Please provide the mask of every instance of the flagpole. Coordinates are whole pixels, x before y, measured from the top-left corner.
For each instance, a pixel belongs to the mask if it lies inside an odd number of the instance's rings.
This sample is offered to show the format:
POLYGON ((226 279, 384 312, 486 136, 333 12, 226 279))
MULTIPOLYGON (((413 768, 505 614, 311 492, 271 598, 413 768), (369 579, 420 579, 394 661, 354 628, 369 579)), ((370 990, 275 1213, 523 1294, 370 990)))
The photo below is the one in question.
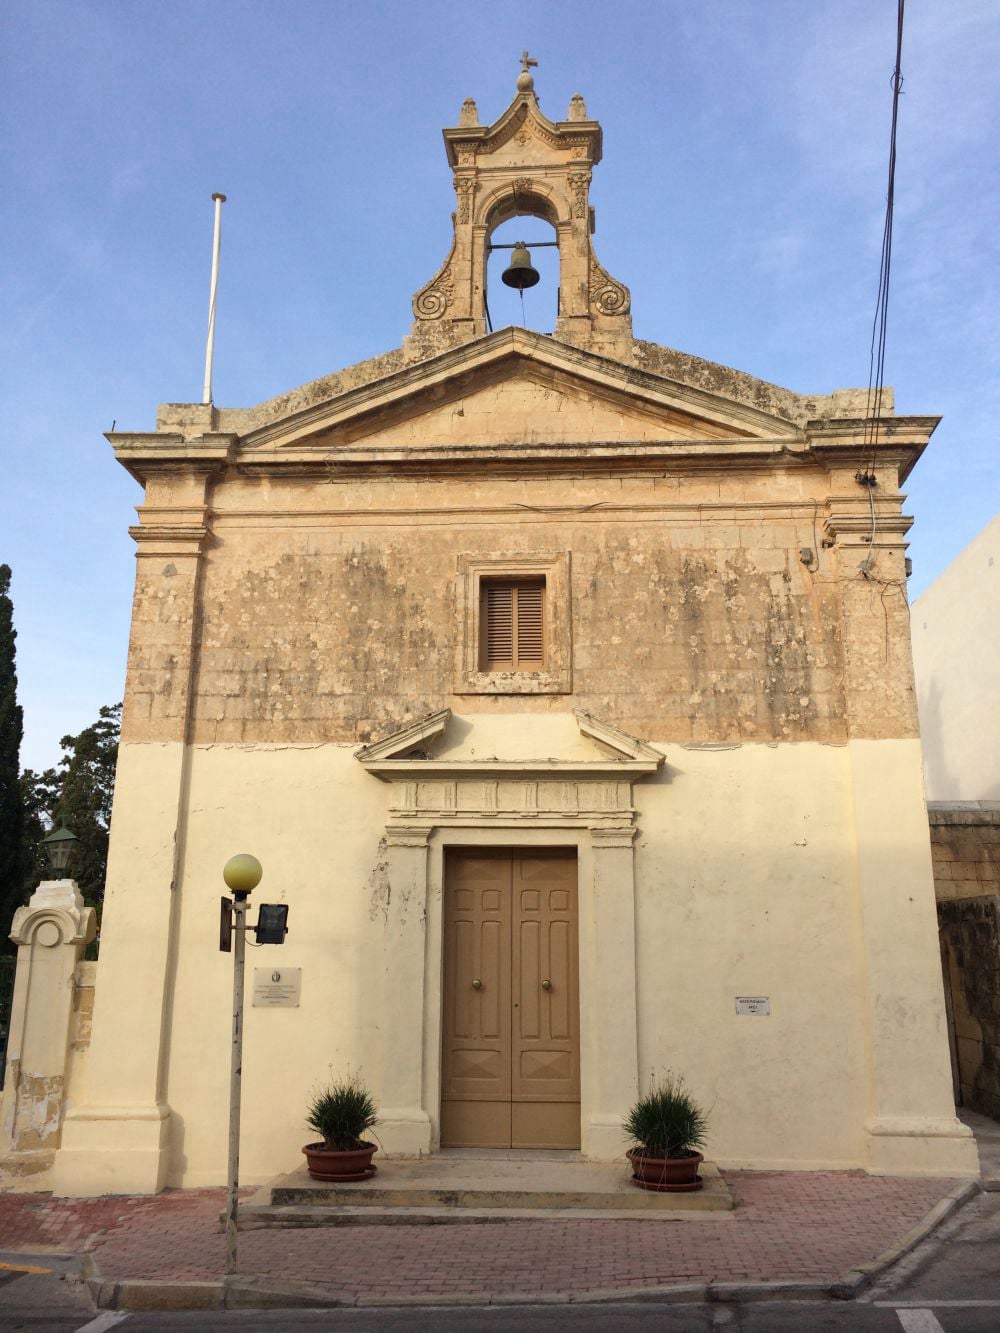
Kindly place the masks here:
POLYGON ((210 404, 212 400, 212 373, 214 348, 216 300, 217 291, 221 234, 221 206, 227 200, 224 194, 216 192, 211 196, 215 204, 213 249, 210 295, 208 329, 206 350, 203 395, 202 404, 210 404))

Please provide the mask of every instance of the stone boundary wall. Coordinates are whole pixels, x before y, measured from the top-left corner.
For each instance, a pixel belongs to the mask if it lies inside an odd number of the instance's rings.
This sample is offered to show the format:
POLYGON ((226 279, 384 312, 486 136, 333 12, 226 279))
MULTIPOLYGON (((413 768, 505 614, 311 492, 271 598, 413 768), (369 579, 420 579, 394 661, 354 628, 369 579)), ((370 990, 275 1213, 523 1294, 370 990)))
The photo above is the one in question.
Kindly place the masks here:
POLYGON ((936 894, 938 902, 1000 893, 1000 802, 929 802, 928 807, 936 894))
POLYGON ((1000 802, 965 802, 961 803, 930 803, 928 808, 943 965, 960 1103, 968 1108, 1000 1120, 1000 802))

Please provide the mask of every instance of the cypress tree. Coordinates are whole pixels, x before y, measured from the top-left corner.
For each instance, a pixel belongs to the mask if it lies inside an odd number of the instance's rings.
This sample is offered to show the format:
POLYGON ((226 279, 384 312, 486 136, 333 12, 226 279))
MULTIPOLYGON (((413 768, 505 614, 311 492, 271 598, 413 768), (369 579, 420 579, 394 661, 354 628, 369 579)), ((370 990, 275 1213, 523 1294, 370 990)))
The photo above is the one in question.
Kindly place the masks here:
POLYGON ((0 933, 1 947, 12 948, 7 937, 14 911, 23 902, 23 882, 25 873, 24 810, 20 773, 20 749, 23 732, 23 712, 17 701, 17 679, 15 667, 15 648, 16 632, 13 626, 13 607, 10 595, 11 568, 0 564, 0 933))
POLYGON ((78 884, 85 901, 99 908, 103 899, 122 707, 121 703, 100 708, 98 720, 75 736, 66 735, 59 741, 64 751, 57 774, 34 775, 35 781, 43 791, 47 788, 55 799, 49 808, 52 824, 62 821, 81 841, 68 871, 78 884))

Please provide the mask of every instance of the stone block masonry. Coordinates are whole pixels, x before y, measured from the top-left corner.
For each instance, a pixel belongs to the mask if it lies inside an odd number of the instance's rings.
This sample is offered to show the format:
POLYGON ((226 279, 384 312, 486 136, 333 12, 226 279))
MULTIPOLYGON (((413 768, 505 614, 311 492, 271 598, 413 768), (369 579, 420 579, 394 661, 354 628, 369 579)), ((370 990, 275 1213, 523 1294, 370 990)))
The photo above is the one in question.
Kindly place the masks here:
POLYGON ((1000 803, 968 802, 964 803, 930 803, 929 812, 933 861, 946 988, 950 1004, 953 1052, 961 1105, 996 1119, 1000 1118, 1000 803))

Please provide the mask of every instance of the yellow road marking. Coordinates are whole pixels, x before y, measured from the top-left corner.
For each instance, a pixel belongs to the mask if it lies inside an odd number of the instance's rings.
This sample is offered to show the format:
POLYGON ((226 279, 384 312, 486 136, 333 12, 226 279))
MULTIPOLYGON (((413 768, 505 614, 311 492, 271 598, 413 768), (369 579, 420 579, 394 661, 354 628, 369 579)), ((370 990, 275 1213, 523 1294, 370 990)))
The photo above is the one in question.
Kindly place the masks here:
POLYGON ((52 1272, 50 1268, 26 1265, 17 1265, 8 1263, 0 1262, 0 1270, 26 1273, 33 1274, 47 1274, 52 1272))

